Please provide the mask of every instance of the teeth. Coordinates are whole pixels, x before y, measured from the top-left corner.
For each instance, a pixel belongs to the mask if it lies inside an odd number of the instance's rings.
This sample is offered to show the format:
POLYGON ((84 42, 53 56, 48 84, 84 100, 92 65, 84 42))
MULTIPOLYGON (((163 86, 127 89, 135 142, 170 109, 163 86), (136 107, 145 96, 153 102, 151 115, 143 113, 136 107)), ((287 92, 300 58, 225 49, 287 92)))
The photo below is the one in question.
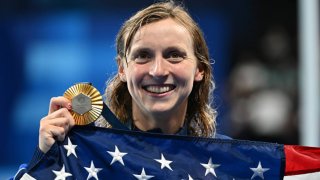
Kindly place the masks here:
POLYGON ((148 86, 147 85, 146 90, 153 93, 164 93, 170 91, 172 88, 169 86, 160 86, 162 87, 158 86, 148 86))

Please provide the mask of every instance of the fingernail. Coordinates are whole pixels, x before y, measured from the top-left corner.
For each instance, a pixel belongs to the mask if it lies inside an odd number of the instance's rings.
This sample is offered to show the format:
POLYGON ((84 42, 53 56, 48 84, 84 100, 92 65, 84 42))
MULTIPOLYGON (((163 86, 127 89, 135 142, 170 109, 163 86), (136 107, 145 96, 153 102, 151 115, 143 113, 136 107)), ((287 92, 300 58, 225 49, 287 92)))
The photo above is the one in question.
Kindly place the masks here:
POLYGON ((69 103, 68 102, 67 109, 70 110, 72 109, 72 105, 69 103))

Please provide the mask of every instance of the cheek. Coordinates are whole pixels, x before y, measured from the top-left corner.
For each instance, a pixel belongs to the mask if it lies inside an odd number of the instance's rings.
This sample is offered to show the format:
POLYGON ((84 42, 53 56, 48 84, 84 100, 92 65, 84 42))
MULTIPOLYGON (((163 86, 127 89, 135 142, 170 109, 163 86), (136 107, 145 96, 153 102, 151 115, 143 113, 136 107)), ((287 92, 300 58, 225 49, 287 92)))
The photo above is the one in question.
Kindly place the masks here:
POLYGON ((133 88, 131 87, 139 86, 139 84, 142 80, 145 73, 143 69, 144 68, 140 68, 135 66, 131 66, 126 69, 127 70, 126 74, 128 86, 130 86, 127 88, 133 88))
POLYGON ((188 67, 180 67, 175 69, 174 73, 178 79, 182 80, 180 81, 185 81, 185 83, 189 84, 193 84, 194 79, 196 71, 196 68, 194 67, 190 67, 186 66, 188 67))

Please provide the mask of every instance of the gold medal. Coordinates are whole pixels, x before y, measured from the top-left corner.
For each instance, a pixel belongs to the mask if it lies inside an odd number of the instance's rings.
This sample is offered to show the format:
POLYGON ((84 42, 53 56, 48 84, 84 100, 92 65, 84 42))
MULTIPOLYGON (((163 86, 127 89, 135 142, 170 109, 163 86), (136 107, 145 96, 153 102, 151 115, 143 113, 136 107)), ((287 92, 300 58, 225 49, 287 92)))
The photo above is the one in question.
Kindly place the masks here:
POLYGON ((89 83, 79 83, 72 86, 66 90, 63 96, 68 99, 72 102, 72 109, 71 113, 73 117, 75 120, 75 124, 78 125, 86 125, 90 123, 95 121, 100 115, 102 111, 103 107, 103 102, 102 97, 99 91, 89 83))

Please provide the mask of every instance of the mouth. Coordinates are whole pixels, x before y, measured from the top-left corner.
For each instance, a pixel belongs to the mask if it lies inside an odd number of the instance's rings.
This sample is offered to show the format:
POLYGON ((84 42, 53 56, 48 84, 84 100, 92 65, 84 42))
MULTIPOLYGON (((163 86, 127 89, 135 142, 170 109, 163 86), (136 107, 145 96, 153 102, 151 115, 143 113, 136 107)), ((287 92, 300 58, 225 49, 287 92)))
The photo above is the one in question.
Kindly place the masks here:
POLYGON ((169 84, 167 85, 148 85, 141 87, 148 92, 152 93, 159 94, 165 93, 171 91, 177 87, 174 85, 169 84))

